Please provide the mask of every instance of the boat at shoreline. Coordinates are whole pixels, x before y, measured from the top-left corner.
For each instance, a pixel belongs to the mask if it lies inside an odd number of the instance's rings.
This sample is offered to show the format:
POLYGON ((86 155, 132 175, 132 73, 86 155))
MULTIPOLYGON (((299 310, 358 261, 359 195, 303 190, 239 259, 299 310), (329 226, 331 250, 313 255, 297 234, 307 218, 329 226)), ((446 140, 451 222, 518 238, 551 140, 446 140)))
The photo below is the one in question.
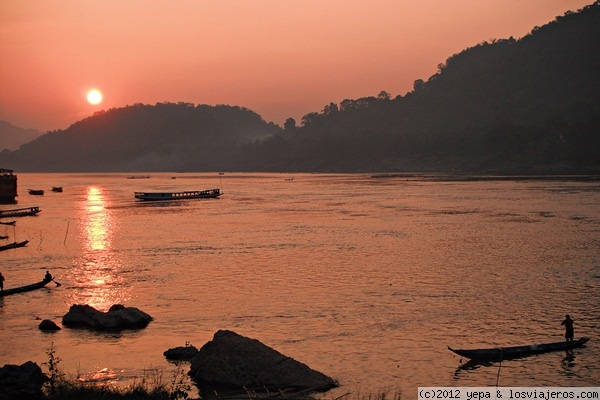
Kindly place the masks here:
POLYGON ((52 281, 53 280, 41 280, 43 281, 32 284, 0 291, 0 297, 2 297, 14 294, 31 291, 33 290, 40 289, 44 287, 52 281))
POLYGON ((3 204, 16 203, 15 199, 18 195, 17 194, 17 176, 15 175, 13 170, 8 169, 0 168, 0 203, 3 204))
POLYGON ((193 191, 171 192, 135 192, 134 194, 136 199, 144 201, 167 201, 191 199, 212 198, 217 198, 222 194, 220 189, 208 189, 206 190, 193 191))
POLYGON ((29 243, 29 240, 23 240, 25 241, 11 243, 6 245, 0 246, 0 251, 23 247, 29 243))
POLYGON ((34 206, 36 207, 31 207, 15 209, 5 210, 0 210, 0 218, 15 217, 26 216, 30 216, 38 214, 38 213, 42 211, 38 207, 34 206))
POLYGON ((478 361, 499 361, 503 360, 556 351, 573 349, 582 346, 589 341, 589 337, 584 337, 573 341, 563 341, 550 343, 536 344, 522 346, 504 347, 481 349, 454 349, 448 346, 449 350, 463 357, 478 361))

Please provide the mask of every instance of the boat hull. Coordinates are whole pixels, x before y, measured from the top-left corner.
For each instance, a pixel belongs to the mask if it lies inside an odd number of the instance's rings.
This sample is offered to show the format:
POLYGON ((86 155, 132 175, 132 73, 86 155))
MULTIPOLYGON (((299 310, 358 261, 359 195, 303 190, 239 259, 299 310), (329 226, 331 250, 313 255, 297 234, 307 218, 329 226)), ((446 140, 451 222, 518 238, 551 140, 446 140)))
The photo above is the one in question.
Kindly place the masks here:
POLYGON ((531 355, 545 353, 555 351, 568 350, 583 346, 590 338, 584 337, 574 341, 565 341, 549 343, 499 348, 477 349, 455 349, 448 347, 449 350, 461 356, 472 360, 485 361, 498 361, 508 359, 523 357, 531 355))
POLYGON ((206 190, 194 191, 172 192, 135 192, 134 194, 136 199, 144 201, 169 201, 191 199, 198 199, 215 198, 219 197, 221 193, 220 189, 210 189, 206 190))
POLYGON ((43 280, 43 281, 29 285, 24 286, 15 288, 7 289, 0 292, 0 297, 2 297, 14 294, 26 292, 34 290, 44 288, 48 283, 52 282, 48 280, 43 280))
POLYGON ((26 208, 23 208, 7 210, 1 210, 0 213, 0 218, 17 217, 26 216, 30 216, 38 214, 38 213, 42 211, 37 207, 30 207, 26 208))
POLYGON ((25 240, 21 242, 16 242, 1 246, 0 247, 0 251, 2 251, 16 248, 23 247, 29 242, 29 240, 25 240))

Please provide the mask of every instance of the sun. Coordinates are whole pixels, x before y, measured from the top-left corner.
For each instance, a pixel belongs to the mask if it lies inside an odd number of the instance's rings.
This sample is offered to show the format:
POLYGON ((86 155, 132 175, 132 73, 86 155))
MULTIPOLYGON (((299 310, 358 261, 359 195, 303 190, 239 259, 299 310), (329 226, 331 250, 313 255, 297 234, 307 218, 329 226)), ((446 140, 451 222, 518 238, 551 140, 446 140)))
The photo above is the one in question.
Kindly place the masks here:
POLYGON ((103 97, 102 93, 99 90, 95 89, 91 89, 87 94, 87 99, 90 104, 96 105, 102 102, 103 97))

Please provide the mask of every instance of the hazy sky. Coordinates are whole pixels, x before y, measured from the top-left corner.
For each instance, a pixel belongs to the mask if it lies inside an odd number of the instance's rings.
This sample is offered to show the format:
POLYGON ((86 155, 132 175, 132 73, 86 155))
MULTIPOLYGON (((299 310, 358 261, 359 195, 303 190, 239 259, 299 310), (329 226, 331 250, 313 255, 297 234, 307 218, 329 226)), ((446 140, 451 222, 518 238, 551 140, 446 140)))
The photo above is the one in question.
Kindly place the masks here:
POLYGON ((330 102, 375 95, 384 90, 395 96, 410 91, 416 79, 428 79, 449 56, 485 40, 510 37, 519 38, 568 10, 578 10, 594 0, 109 0, 0 0, 0 118, 22 128, 34 128, 44 131, 64 128, 96 111, 139 103, 180 102, 239 105, 254 110, 266 120, 281 124, 291 116, 298 121, 308 112, 319 111, 330 102), (100 104, 92 105, 85 98, 91 88, 98 88, 104 96, 100 104))

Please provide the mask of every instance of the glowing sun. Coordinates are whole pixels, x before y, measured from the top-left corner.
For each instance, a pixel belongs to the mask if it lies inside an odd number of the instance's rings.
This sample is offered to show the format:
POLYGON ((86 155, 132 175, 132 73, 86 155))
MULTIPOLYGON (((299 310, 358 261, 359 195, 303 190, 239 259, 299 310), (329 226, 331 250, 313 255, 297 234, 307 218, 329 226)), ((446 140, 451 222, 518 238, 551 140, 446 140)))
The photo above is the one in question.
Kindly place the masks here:
POLYGON ((102 102, 103 97, 102 93, 99 90, 95 89, 91 89, 87 94, 87 98, 88 102, 94 105, 96 105, 102 102))

